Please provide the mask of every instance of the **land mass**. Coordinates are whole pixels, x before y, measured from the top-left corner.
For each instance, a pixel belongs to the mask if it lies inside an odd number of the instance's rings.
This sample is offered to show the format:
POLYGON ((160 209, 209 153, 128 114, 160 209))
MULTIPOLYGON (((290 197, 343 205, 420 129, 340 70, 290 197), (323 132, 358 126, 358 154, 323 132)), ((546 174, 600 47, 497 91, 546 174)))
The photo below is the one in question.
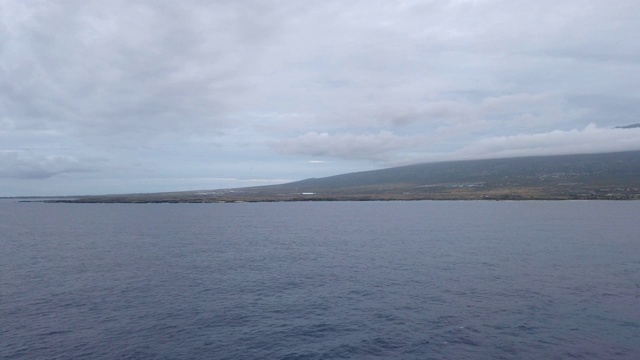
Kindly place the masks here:
POLYGON ((55 199, 48 202, 99 203, 197 203, 222 202, 319 201, 417 200, 584 200, 588 199, 631 200, 640 200, 640 151, 614 153, 544 156, 428 163, 345 174, 322 178, 314 178, 277 185, 229 189, 137 194, 84 196, 68 199, 55 199))

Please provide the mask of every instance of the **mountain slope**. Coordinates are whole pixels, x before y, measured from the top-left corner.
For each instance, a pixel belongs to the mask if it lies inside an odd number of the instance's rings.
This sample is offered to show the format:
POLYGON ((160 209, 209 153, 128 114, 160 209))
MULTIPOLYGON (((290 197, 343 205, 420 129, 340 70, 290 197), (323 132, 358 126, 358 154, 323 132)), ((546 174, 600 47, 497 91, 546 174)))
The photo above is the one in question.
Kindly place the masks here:
POLYGON ((549 156, 430 163, 338 175, 324 178, 315 178, 279 185, 220 190, 167 193, 84 197, 77 201, 84 202, 203 202, 270 201, 335 200, 409 200, 432 199, 640 199, 640 151, 614 153, 549 156))

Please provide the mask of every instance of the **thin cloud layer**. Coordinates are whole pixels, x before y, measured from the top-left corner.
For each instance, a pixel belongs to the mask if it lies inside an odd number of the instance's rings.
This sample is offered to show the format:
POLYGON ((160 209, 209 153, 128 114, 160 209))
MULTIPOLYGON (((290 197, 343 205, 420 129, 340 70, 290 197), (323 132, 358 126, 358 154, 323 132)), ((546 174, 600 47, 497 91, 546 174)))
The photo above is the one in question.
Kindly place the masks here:
MULTIPOLYGON (((533 2, 499 0, 351 1, 150 1, 81 1, 49 2, 6 0, 0 6, 0 178, 41 178, 34 188, 69 194, 61 178, 96 185, 96 192, 111 191, 104 181, 99 188, 95 179, 113 179, 113 190, 146 191, 144 178, 158 190, 172 190, 180 180, 199 189, 220 185, 203 180, 216 178, 281 180, 321 176, 396 164, 476 156, 489 157, 640 149, 636 131, 615 131, 610 128, 640 122, 640 104, 636 78, 640 78, 639 2, 632 0, 611 1, 545 0, 533 2), (325 161, 323 167, 299 167, 300 162, 325 161), (88 161, 76 159, 101 159, 100 163, 84 166, 88 161), (157 179, 175 179, 163 185, 157 179)), ((29 194, 27 185, 3 180, 4 195, 29 194)), ((224 186, 240 186, 230 180, 224 186)))
POLYGON ((640 128, 622 129, 599 128, 593 123, 582 129, 574 129, 566 131, 556 130, 544 133, 510 135, 506 136, 491 136, 473 141, 459 150, 445 153, 431 153, 430 139, 420 136, 398 136, 386 131, 376 134, 358 135, 321 133, 311 132, 296 138, 282 141, 273 146, 281 152, 324 157, 332 157, 350 160, 364 159, 380 162, 388 166, 435 161, 480 159, 541 155, 596 153, 639 150, 640 138, 640 128))
POLYGON ((350 160, 363 159, 377 161, 384 161, 389 157, 393 157, 396 152, 413 148, 419 145, 424 140, 419 137, 410 137, 398 136, 386 131, 382 131, 376 134, 361 134, 357 135, 347 134, 332 135, 325 133, 310 132, 296 138, 281 141, 273 145, 277 150, 287 154, 301 154, 311 156, 332 157, 350 160))
POLYGON ((574 154, 614 152, 637 150, 640 142, 640 129, 620 129, 598 128, 595 124, 591 124, 580 130, 576 129, 565 131, 555 130, 547 133, 529 134, 521 134, 509 136, 494 137, 483 139, 466 146, 457 153, 462 157, 473 158, 511 157, 537 155, 574 154))
POLYGON ((51 177, 55 175, 64 173, 83 172, 92 170, 90 166, 73 157, 65 156, 41 156, 25 151, 0 151, 0 177, 4 177, 18 179, 43 179, 51 177))

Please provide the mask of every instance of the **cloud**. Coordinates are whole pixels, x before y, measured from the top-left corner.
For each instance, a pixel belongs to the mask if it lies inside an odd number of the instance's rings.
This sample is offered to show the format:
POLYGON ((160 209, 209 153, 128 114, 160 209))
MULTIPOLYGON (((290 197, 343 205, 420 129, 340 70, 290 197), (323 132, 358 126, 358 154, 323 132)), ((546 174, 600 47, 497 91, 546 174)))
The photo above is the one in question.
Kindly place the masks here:
POLYGON ((544 155, 565 154, 575 154, 640 150, 640 129, 622 129, 600 128, 594 124, 590 124, 582 130, 576 129, 566 131, 558 130, 542 133, 501 136, 491 136, 471 142, 461 148, 446 152, 432 152, 429 147, 430 140, 425 136, 400 136, 384 131, 377 134, 360 135, 346 134, 331 135, 327 133, 311 132, 301 136, 273 144, 274 148, 284 153, 301 156, 319 156, 346 159, 362 159, 375 162, 385 166, 395 166, 426 162, 544 155))
POLYGON ((42 179, 47 178, 64 173, 92 171, 92 167, 74 157, 61 155, 39 155, 23 150, 2 150, 0 153, 0 177, 22 179, 42 179))
POLYGON ((272 144, 276 150, 286 154, 312 156, 320 156, 333 157, 343 159, 363 159, 383 162, 388 159, 394 157, 394 154, 400 151, 414 147, 425 139, 419 137, 403 136, 399 136, 387 131, 381 131, 376 134, 341 134, 331 135, 328 133, 309 132, 295 138, 280 141, 272 144))
MULTIPOLYGON (((122 190, 127 182, 139 189, 145 177, 182 179, 189 178, 283 179, 339 171, 434 159, 631 148, 634 138, 604 129, 638 122, 640 111, 637 81, 640 76, 640 45, 638 41, 640 1, 581 1, 437 0, 391 2, 382 0, 324 1, 299 0, 235 1, 166 0, 62 1, 55 2, 7 0, 0 2, 0 142, 4 149, 32 149, 26 152, 2 155, 2 177, 45 177, 48 184, 76 169, 98 168, 122 190), (342 158, 324 166, 286 168, 291 157, 342 158), (86 158, 105 158, 105 164, 93 165, 86 158), (585 129, 590 122, 603 128, 585 129)), ((167 191, 178 184, 166 182, 167 191)))
POLYGON ((0 40, 3 44, 0 88, 3 94, 4 116, 19 120, 23 128, 65 128, 69 131, 107 135, 138 134, 146 136, 156 133, 201 131, 230 125, 224 115, 242 105, 250 86, 252 72, 264 41, 274 25, 267 25, 270 9, 248 3, 241 7, 219 2, 203 7, 194 2, 182 5, 171 2, 156 2, 142 1, 134 3, 119 1, 109 2, 73 2, 66 3, 43 3, 27 5, 11 2, 3 4, 5 36, 0 40), (15 19, 6 14, 22 13, 15 19), (239 21, 247 21, 241 27, 239 21))
MULTIPOLYGON (((145 142, 157 134, 209 133, 215 137, 220 129, 256 125, 278 129, 283 123, 301 120, 274 117, 258 120, 245 115, 252 113, 310 113, 303 132, 316 128, 322 131, 345 132, 345 127, 361 127, 361 133, 388 130, 417 123, 456 123, 473 121, 511 101, 513 113, 518 101, 539 112, 537 107, 569 107, 564 101, 566 91, 597 93, 614 84, 619 89, 636 88, 623 67, 638 60, 632 35, 640 29, 630 14, 640 7, 629 0, 613 6, 603 1, 590 2, 590 7, 576 1, 557 2, 545 1, 527 4, 498 1, 436 1, 389 4, 381 1, 363 2, 225 2, 116 1, 108 3, 75 1, 60 3, 2 2, 2 61, 0 81, 5 126, 11 122, 15 128, 54 129, 78 136, 107 136, 113 141, 145 142), (611 60, 593 71, 593 57, 611 60)), ((533 112, 527 118, 548 123, 533 112)))
POLYGON ((472 143, 457 151, 455 157, 468 158, 513 157, 535 155, 574 154, 640 150, 640 129, 620 129, 600 128, 594 124, 590 124, 582 130, 575 129, 567 131, 555 130, 550 132, 533 134, 523 134, 507 136, 489 137, 472 143))

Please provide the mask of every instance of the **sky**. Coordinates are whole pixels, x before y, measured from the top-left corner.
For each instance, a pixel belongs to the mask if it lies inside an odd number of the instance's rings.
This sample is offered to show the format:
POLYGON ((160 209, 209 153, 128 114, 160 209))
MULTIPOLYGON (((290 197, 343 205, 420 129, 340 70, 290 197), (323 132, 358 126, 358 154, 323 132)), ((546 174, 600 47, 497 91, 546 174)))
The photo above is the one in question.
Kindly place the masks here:
POLYGON ((0 5, 0 196, 47 196, 195 190, 264 185, 416 163, 466 159, 640 150, 640 129, 618 129, 614 127, 640 123, 640 2, 636 0, 537 0, 311 1, 149 0, 1 0, 0 5))

